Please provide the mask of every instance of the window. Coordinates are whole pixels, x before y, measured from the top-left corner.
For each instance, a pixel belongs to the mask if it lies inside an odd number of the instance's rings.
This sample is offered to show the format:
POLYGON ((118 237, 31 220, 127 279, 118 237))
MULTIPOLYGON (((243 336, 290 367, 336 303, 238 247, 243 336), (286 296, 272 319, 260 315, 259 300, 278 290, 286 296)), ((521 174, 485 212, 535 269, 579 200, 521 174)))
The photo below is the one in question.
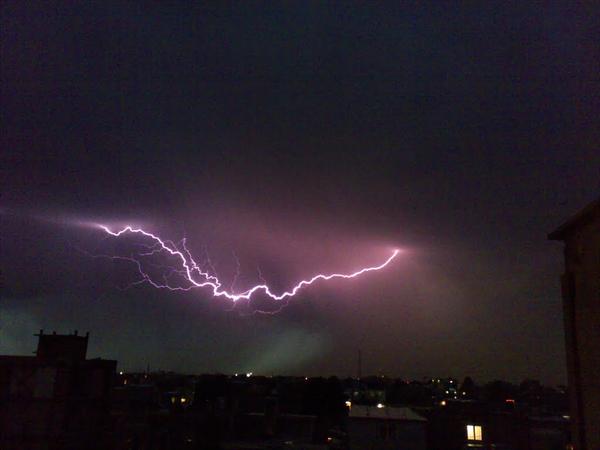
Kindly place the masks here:
POLYGON ((387 422, 382 422, 377 425, 377 429, 378 437, 382 440, 392 440, 396 439, 396 424, 387 422))
POLYGON ((396 428, 395 424, 391 424, 391 422, 388 426, 388 437, 391 439, 395 439, 396 437, 396 428))
POLYGON ((467 425, 466 430, 467 428, 467 439, 470 441, 482 441, 482 427, 479 425, 467 425))

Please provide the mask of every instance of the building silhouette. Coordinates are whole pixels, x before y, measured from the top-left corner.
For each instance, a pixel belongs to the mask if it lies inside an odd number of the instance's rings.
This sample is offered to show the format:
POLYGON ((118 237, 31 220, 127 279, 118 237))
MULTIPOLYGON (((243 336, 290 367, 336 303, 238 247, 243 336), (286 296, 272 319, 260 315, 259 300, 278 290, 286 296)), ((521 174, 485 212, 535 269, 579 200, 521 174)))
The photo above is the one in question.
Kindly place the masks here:
POLYGON ((563 302, 568 375, 573 440, 576 450, 600 450, 600 198, 586 207, 549 235, 549 239, 564 241, 565 271, 561 278, 563 302))
POLYGON ((375 406, 363 405, 353 405, 349 407, 348 422, 347 426, 350 448, 359 450, 363 449, 382 450, 390 449, 417 450, 423 450, 427 449, 426 428, 427 420, 408 407, 391 407, 380 404, 375 406))
POLYGON ((0 356, 0 449, 7 450, 99 449, 106 448, 106 442, 109 437, 109 396, 116 367, 116 361, 99 359, 86 359, 88 335, 80 336, 76 332, 71 335, 45 334, 40 330, 36 356, 0 356))

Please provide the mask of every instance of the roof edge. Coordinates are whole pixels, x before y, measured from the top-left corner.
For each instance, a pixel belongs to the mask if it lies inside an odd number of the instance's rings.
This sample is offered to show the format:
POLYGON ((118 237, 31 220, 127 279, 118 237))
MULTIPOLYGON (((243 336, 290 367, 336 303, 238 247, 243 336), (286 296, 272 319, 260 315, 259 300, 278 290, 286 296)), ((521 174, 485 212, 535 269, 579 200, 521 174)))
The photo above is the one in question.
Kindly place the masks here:
POLYGON ((546 236, 550 240, 564 240, 568 232, 574 227, 589 219, 592 214, 600 211, 600 197, 590 203, 578 212, 572 216, 565 222, 546 236))

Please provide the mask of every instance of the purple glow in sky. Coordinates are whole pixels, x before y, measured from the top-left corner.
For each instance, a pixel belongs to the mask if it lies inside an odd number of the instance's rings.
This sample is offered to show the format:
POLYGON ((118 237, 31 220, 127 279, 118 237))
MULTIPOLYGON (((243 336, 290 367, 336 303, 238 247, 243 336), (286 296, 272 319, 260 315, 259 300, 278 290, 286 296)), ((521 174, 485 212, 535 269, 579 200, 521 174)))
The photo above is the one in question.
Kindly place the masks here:
POLYGON ((2 285, 0 308, 0 354, 25 354, 35 347, 34 330, 90 330, 93 356, 117 359, 127 370, 153 366, 187 373, 252 371, 256 373, 354 376, 357 348, 363 352, 364 372, 413 378, 468 375, 479 381, 537 379, 557 385, 565 382, 563 318, 559 276, 563 269, 561 248, 547 241, 546 234, 596 196, 600 190, 598 138, 597 14, 566 1, 543 9, 531 2, 407 6, 398 2, 310 2, 258 3, 196 2, 194 7, 163 2, 150 7, 111 1, 100 2, 2 2, 3 38, 0 42, 2 107, 0 224, 2 285), (168 251, 151 236, 129 232, 113 236, 128 226, 158 235, 168 251), (255 312, 281 311, 275 319, 255 312))

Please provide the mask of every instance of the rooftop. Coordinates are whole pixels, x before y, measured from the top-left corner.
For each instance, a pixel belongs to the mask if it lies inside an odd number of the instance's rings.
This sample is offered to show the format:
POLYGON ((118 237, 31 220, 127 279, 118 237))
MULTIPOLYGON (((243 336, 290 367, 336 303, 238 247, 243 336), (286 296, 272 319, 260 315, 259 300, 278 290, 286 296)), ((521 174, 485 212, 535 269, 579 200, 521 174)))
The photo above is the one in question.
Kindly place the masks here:
POLYGON ((349 414, 349 418, 364 418, 387 419, 397 420, 418 421, 425 421, 427 420, 408 407, 390 407, 386 406, 382 407, 363 405, 352 405, 349 414))
POLYGON ((589 204, 548 235, 548 239, 553 240, 563 240, 566 236, 573 228, 581 225, 596 216, 600 216, 600 198, 599 198, 589 204))

